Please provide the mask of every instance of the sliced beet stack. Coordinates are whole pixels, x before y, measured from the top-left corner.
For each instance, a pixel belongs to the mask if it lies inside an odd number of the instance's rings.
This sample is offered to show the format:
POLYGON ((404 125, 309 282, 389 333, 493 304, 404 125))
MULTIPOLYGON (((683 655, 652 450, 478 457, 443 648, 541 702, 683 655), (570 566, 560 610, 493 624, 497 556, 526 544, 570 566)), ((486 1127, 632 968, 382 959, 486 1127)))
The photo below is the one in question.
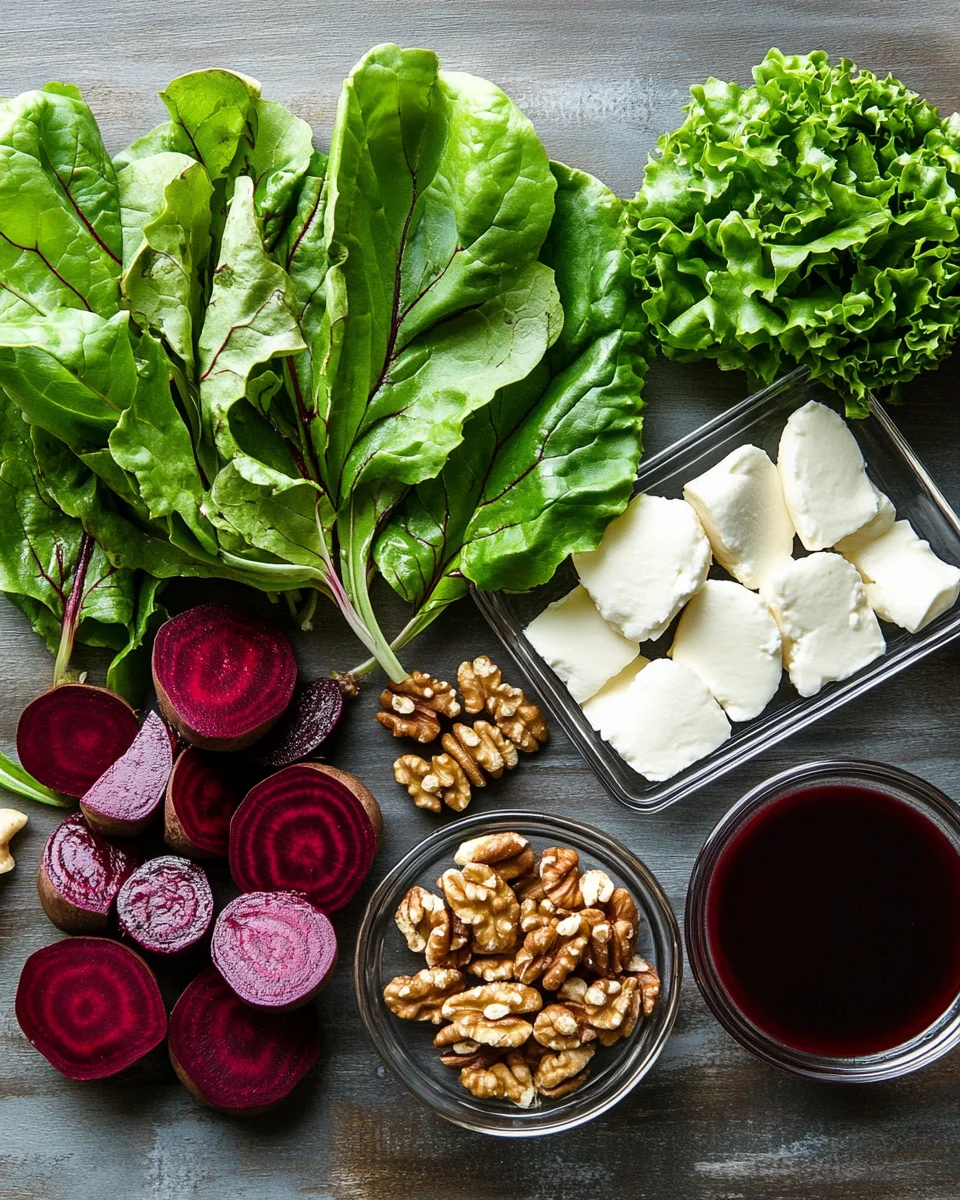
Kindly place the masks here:
POLYGON ((316 1062, 320 1047, 319 1024, 313 1007, 301 1008, 291 1013, 268 1012, 249 1007, 232 990, 213 966, 196 978, 183 993, 171 1013, 169 1036, 170 1059, 178 1076, 191 1093, 204 1104, 223 1112, 239 1115, 256 1115, 284 1099, 316 1062))
POLYGON ((103 773, 81 799, 81 808, 91 827, 99 833, 109 836, 136 836, 147 827, 161 805, 173 764, 173 745, 169 732, 157 713, 150 713, 127 751, 103 773))
POLYGON ((183 854, 196 858, 226 856, 228 852, 230 819, 247 791, 241 782, 239 769, 222 755, 189 747, 180 754, 176 761, 167 786, 164 814, 165 840, 172 848, 183 854))
POLYGON ((131 706, 119 696, 105 689, 85 684, 70 683, 59 685, 40 695, 24 709, 17 726, 17 751, 22 767, 41 783, 68 796, 81 798, 107 769, 128 750, 138 733, 139 723, 131 706))
POLYGON ((134 871, 119 891, 116 902, 120 930, 143 950, 160 955, 178 954, 191 948, 204 938, 210 926, 214 908, 213 895, 206 875, 201 867, 187 859, 167 855, 152 859, 134 871))
POLYGON ((105 938, 79 937, 60 941, 35 952, 27 959, 20 977, 15 1004, 16 1018, 29 1041, 60 1073, 73 1080, 89 1080, 113 1075, 136 1062, 162 1042, 167 1030, 166 1012, 155 978, 146 963, 131 949, 105 938))
POLYGON ((98 933, 106 930, 111 908, 123 884, 140 864, 140 855, 130 848, 112 843, 92 830, 82 814, 76 813, 65 819, 50 835, 42 856, 38 878, 39 898, 44 911, 53 924, 67 933, 98 933))
POLYGON ((368 874, 376 852, 382 821, 378 802, 356 777, 332 767, 312 763, 295 765, 279 771, 251 789, 231 820, 229 860, 231 876, 244 892, 289 891, 301 893, 326 914, 349 903, 368 874))
POLYGON ((218 917, 211 944, 213 963, 233 990, 243 1001, 258 1008, 286 1010, 300 1007, 318 994, 334 970, 337 958, 337 941, 331 922, 302 895, 288 892, 253 892, 242 895, 229 904, 218 917))
POLYGON ((273 726, 290 703, 296 683, 296 665, 292 648, 284 634, 265 622, 234 609, 216 605, 204 605, 186 611, 164 623, 156 635, 153 652, 154 683, 163 717, 191 744, 210 750, 233 751, 251 746, 273 726))
POLYGON ((272 730, 251 750, 249 755, 252 761, 269 768, 281 768, 303 760, 315 753, 336 727, 343 713, 344 695, 341 686, 334 679, 322 677, 297 686, 290 706, 272 730))

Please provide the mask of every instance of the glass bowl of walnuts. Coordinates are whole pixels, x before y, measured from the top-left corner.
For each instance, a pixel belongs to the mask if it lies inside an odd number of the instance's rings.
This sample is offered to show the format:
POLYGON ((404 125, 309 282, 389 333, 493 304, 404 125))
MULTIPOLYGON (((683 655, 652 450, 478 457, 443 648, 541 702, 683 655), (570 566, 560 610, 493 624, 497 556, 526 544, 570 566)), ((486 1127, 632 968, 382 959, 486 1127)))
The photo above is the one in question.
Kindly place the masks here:
POLYGON ((474 1131, 509 1137, 536 1136, 573 1128, 603 1113, 625 1096, 653 1066, 672 1029, 679 1001, 683 957, 677 920, 655 876, 617 840, 573 818, 508 810, 456 821, 424 840, 391 870, 371 899, 359 930, 354 984, 363 1021, 383 1061, 410 1092, 446 1119, 474 1131))

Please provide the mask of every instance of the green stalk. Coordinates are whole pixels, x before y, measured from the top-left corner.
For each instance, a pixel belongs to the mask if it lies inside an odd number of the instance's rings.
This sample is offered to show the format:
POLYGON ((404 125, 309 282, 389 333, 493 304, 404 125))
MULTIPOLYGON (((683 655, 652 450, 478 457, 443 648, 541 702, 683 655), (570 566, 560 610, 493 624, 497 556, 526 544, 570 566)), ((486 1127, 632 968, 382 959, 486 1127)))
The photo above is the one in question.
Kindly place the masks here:
MULTIPOLYGON (((394 651, 400 650, 422 632, 444 611, 446 606, 427 610, 422 609, 413 616, 390 643, 390 649, 394 651)), ((365 677, 378 665, 377 657, 371 657, 348 672, 353 678, 358 679, 365 677)))
POLYGON ((94 545, 94 539, 85 531, 81 541, 79 554, 70 592, 64 603, 64 609, 61 628, 61 636, 55 661, 53 682, 54 686, 62 682, 67 673, 72 653, 76 631, 83 603, 85 580, 94 545))
POLYGON ((73 807, 74 801, 42 785, 30 775, 17 763, 0 752, 0 787, 23 797, 48 805, 60 807, 73 807))

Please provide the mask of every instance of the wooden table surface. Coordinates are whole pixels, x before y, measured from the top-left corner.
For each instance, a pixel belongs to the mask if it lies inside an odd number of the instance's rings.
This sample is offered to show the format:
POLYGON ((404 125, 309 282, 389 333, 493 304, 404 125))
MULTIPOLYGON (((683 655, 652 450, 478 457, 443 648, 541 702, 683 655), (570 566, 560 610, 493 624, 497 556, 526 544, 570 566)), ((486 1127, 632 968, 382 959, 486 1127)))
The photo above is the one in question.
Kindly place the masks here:
MULTIPOLYGON (((380 1198, 607 1197, 720 1198, 960 1197, 960 1053, 900 1082, 862 1086, 822 1086, 786 1076, 750 1057, 709 1016, 688 974, 676 1029, 654 1071, 617 1109, 578 1131, 534 1142, 490 1140, 446 1124, 417 1103, 384 1071, 360 1024, 350 978, 353 936, 367 896, 388 867, 435 826, 436 817, 413 809, 390 775, 395 744, 372 725, 376 689, 365 689, 340 740, 335 762, 359 774, 381 800, 386 837, 369 883, 339 919, 343 967, 320 1001, 327 1043, 320 1066, 282 1112, 246 1122, 231 1121, 197 1106, 157 1055, 126 1079, 81 1085, 63 1081, 23 1039, 12 1013, 16 981, 25 956, 56 936, 37 905, 33 875, 56 813, 25 801, 31 824, 17 839, 18 870, 0 880, 0 1196, 5 1200, 272 1200, 289 1197, 380 1198)), ((343 75, 371 44, 388 40, 431 46, 449 66, 486 75, 501 85, 528 111, 552 155, 595 172, 624 195, 635 192, 644 158, 659 132, 675 124, 687 85, 712 73, 743 82, 771 44, 793 53, 822 46, 879 72, 891 71, 949 112, 960 105, 960 33, 956 0, 799 0, 791 4, 690 0, 428 0, 233 0, 24 0, 6 5, 0 63, 0 94, 9 95, 55 78, 80 84, 114 149, 163 118, 155 92, 177 73, 217 64, 248 72, 310 122, 325 145, 343 75)), ((822 754, 860 755, 894 762, 960 796, 956 718, 960 706, 960 645, 954 645, 699 794, 652 818, 632 814, 609 799, 562 735, 470 811, 508 804, 582 816, 619 837, 646 859, 681 912, 692 861, 713 823, 747 788, 779 769, 822 754)), ((960 504, 960 359, 910 387, 900 425, 954 505, 960 504)), ((648 376, 647 447, 657 450, 745 392, 742 377, 659 362, 648 376)), ((0 748, 11 749, 18 712, 50 677, 51 661, 18 612, 0 599, 0 748)), ((449 676, 465 656, 498 649, 477 612, 467 601, 421 638, 415 660, 449 676)), ((311 673, 352 664, 359 655, 333 610, 315 633, 298 639, 298 654, 311 673)), ((388 625, 401 623, 401 606, 385 597, 388 625)), ((183 602, 221 591, 197 586, 180 594, 183 602)), ((810 986, 828 988, 812 963, 810 986)), ((890 946, 892 975, 903 947, 890 946)))

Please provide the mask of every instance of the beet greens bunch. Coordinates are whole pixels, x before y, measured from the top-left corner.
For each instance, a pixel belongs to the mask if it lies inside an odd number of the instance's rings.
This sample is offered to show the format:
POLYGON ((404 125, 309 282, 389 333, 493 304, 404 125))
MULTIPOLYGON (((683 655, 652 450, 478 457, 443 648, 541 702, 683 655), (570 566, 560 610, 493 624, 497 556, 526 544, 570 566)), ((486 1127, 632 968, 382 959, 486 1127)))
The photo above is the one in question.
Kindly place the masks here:
POLYGON ((435 54, 388 45, 372 49, 344 83, 327 155, 314 148, 311 128, 241 75, 214 69, 177 78, 161 96, 171 118, 112 159, 78 90, 57 83, 0 103, 0 480, 8 493, 0 514, 0 583, 57 655, 56 679, 66 676, 73 639, 114 649, 108 685, 130 695, 139 687, 139 659, 159 620, 158 587, 172 576, 224 577, 288 596, 306 623, 320 593, 336 603, 371 656, 397 682, 406 675, 396 651, 469 587, 525 589, 545 581, 571 551, 592 548, 629 498, 639 455, 644 317, 635 303, 620 200, 592 176, 549 161, 530 123, 501 90, 473 76, 440 71, 435 54), (392 641, 378 623, 368 588, 375 569, 413 606, 410 622, 392 641))

